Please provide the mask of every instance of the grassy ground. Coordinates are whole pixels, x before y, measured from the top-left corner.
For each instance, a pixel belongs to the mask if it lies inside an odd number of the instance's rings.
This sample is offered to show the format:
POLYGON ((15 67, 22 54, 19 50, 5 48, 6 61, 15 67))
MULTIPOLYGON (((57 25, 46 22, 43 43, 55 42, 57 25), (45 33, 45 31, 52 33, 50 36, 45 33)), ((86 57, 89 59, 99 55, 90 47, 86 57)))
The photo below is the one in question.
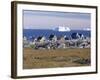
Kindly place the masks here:
POLYGON ((64 49, 48 50, 35 50, 31 48, 24 48, 23 51, 24 51, 23 58, 23 68, 26 69, 41 68, 47 68, 62 67, 68 67, 83 66, 89 66, 91 61, 90 60, 90 50, 89 48, 85 49, 86 48, 82 49, 77 49, 79 48, 75 49, 64 49))

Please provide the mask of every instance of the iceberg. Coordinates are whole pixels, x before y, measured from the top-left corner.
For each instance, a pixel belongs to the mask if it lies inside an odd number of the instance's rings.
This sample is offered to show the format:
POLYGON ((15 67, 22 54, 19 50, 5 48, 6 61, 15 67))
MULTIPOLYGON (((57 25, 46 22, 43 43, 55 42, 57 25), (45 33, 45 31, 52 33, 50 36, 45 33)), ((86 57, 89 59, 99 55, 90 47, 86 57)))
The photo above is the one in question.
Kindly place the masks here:
POLYGON ((68 31, 68 32, 72 30, 68 27, 62 26, 57 27, 55 30, 60 31, 58 32, 63 32, 68 31))
POLYGON ((84 28, 83 30, 88 31, 92 30, 89 28, 84 28))

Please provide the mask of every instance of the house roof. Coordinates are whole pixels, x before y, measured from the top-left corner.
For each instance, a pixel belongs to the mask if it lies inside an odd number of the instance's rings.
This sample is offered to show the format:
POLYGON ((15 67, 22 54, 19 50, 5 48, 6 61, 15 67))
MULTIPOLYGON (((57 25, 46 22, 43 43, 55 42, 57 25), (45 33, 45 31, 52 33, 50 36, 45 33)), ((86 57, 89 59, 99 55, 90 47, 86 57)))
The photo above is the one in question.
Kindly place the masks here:
POLYGON ((37 41, 41 40, 43 36, 39 36, 37 39, 37 41))

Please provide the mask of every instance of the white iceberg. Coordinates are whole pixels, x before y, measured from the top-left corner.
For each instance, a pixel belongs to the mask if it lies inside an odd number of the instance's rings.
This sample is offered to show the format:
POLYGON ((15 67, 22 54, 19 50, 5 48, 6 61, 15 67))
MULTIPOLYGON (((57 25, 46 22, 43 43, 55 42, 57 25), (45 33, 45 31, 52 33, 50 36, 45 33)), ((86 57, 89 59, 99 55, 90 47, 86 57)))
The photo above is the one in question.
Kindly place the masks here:
POLYGON ((82 30, 89 31, 92 29, 90 28, 85 28, 82 30))
POLYGON ((72 30, 68 27, 62 26, 60 26, 55 29, 56 30, 60 32, 70 31, 72 30))

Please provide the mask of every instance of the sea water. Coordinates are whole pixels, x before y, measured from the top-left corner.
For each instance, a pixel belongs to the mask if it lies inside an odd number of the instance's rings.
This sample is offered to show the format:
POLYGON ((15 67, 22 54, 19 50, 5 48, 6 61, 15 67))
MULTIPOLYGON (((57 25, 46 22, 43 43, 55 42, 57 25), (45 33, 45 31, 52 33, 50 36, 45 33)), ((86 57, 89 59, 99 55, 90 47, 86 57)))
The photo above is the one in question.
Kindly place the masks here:
POLYGON ((86 37, 90 37, 91 35, 91 31, 83 30, 76 30, 66 31, 62 31, 64 32, 54 30, 44 29, 23 29, 23 36, 27 37, 28 40, 31 36, 32 37, 36 38, 40 36, 44 36, 48 39, 51 34, 58 36, 57 37, 61 36, 65 36, 66 35, 68 37, 70 37, 72 33, 77 33, 82 34, 86 37))

